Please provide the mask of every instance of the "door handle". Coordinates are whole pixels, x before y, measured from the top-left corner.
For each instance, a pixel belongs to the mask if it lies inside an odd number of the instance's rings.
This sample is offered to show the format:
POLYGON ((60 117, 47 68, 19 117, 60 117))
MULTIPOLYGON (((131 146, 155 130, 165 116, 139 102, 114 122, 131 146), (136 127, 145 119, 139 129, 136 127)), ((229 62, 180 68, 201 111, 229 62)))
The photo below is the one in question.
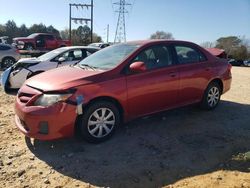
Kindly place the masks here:
POLYGON ((171 72, 169 73, 170 77, 176 77, 176 72, 171 72))
POLYGON ((212 68, 209 67, 205 68, 205 71, 210 71, 211 69, 212 68))

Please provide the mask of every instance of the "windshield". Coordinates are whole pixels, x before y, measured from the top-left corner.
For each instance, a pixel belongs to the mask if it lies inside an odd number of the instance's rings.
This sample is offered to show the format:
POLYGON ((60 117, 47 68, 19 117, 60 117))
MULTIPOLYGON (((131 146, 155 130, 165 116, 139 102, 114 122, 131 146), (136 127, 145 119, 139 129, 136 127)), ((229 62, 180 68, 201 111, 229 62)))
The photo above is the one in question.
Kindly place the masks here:
POLYGON ((41 61, 45 61, 50 60, 60 54, 66 50, 63 48, 58 48, 60 49, 56 49, 52 51, 51 51, 40 56, 37 58, 41 61))
POLYGON ((32 34, 27 37, 28 38, 34 38, 39 34, 32 34))
POLYGON ((97 52, 81 61, 79 63, 80 67, 82 65, 88 65, 97 68, 105 70, 108 70, 113 68, 119 64, 123 59, 137 49, 140 46, 137 44, 117 44, 119 45, 114 45, 106 48, 97 52))

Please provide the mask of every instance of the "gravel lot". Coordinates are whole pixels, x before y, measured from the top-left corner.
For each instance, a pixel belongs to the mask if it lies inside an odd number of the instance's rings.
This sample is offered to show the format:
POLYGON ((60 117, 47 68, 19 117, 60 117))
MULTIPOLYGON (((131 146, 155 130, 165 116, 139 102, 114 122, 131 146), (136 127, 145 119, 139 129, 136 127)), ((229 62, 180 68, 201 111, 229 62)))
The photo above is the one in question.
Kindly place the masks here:
POLYGON ((26 138, 15 128, 14 121, 13 96, 6 96, 1 89, 0 92, 0 187, 52 187, 56 188, 63 187, 125 187, 196 187, 250 187, 250 153, 246 153, 250 150, 250 68, 244 67, 233 67, 233 81, 231 90, 222 97, 221 104, 213 111, 203 111, 194 106, 186 107, 161 113, 156 115, 135 120, 121 127, 112 139, 96 146, 74 138, 48 142, 40 141, 26 138))

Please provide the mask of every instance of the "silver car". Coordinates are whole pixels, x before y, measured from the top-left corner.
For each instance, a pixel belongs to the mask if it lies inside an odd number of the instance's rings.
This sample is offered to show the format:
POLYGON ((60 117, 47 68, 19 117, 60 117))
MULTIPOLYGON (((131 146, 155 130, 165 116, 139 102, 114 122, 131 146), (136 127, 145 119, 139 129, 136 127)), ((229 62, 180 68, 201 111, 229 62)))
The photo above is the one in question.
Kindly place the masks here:
POLYGON ((18 50, 13 46, 6 44, 0 44, 0 69, 5 69, 11 66, 20 59, 20 54, 18 50))
POLYGON ((77 63, 81 60, 85 58, 99 50, 99 48, 90 47, 82 46, 72 46, 70 47, 62 47, 49 52, 36 58, 24 58, 20 59, 17 63, 7 69, 3 72, 1 78, 2 86, 5 92, 8 92, 8 90, 14 90, 19 89, 26 80, 31 77, 41 73, 58 67, 65 66, 73 65, 77 63))

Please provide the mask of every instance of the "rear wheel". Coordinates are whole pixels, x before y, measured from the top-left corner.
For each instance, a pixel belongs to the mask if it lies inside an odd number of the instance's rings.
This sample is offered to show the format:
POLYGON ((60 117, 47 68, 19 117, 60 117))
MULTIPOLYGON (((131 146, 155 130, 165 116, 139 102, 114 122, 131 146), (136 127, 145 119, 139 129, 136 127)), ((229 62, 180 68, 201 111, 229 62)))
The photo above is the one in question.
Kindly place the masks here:
POLYGON ((83 137, 86 141, 93 143, 97 143, 105 141, 113 135, 117 126, 119 125, 120 121, 120 116, 119 112, 117 108, 113 103, 105 101, 101 101, 93 104, 89 106, 82 117, 81 121, 79 121, 80 125, 80 129, 83 137))
POLYGON ((1 66, 2 69, 5 69, 11 66, 16 62, 14 58, 11 57, 7 57, 3 59, 1 66))
POLYGON ((221 91, 222 93, 220 86, 217 82, 213 82, 209 84, 205 92, 201 103, 201 107, 204 109, 210 110, 215 108, 219 103, 221 95, 221 91))

